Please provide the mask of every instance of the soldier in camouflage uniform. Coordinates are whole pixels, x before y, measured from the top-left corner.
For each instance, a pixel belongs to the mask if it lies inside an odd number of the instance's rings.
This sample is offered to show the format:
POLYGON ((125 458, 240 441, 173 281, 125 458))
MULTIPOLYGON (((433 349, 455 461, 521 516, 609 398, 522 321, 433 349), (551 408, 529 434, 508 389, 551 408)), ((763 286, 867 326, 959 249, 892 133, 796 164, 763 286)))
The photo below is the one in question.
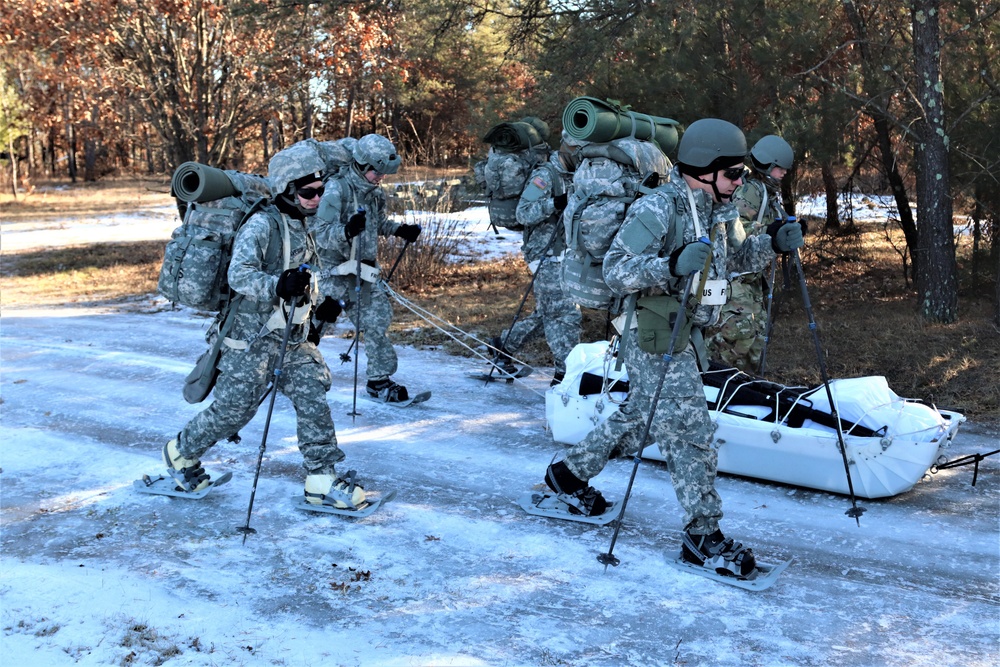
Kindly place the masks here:
POLYGON ((565 373, 565 358, 580 341, 582 317, 579 308, 564 292, 561 274, 561 259, 566 246, 561 215, 567 204, 568 194, 576 164, 574 156, 581 142, 564 133, 559 151, 551 151, 548 161, 538 166, 531 174, 519 200, 516 211, 517 222, 524 227, 522 249, 525 260, 534 277, 532 288, 535 301, 534 311, 527 317, 516 322, 505 335, 494 337, 489 343, 499 352, 498 367, 511 374, 516 371, 511 358, 528 340, 543 332, 554 359, 554 385, 561 381, 565 373))
POLYGON ((381 135, 369 134, 358 140, 353 149, 353 163, 327 179, 326 189, 311 225, 317 242, 321 268, 319 286, 323 294, 345 302, 345 310, 357 330, 363 331, 367 361, 367 391, 373 397, 389 402, 405 401, 408 397, 407 388, 394 382, 390 376, 397 371, 397 355, 387 335, 392 316, 392 308, 387 294, 377 282, 379 267, 377 261, 378 236, 394 235, 408 242, 415 242, 421 231, 420 225, 395 223, 389 220, 386 211, 386 199, 380 185, 384 175, 398 172, 401 160, 392 143, 381 135), (356 295, 358 261, 361 262, 362 289, 360 299, 356 295))
MULTIPOLYGON (((591 515, 602 513, 608 508, 604 497, 587 482, 604 468, 611 450, 638 424, 645 424, 651 408, 656 410, 649 435, 656 440, 667 463, 677 496, 685 512, 683 555, 688 561, 745 575, 755 569, 752 551, 724 537, 718 525, 722 515, 721 501, 715 489, 717 452, 712 446, 713 427, 703 392, 699 366, 706 362, 701 331, 718 317, 719 306, 698 303, 689 316, 693 324, 690 342, 667 362, 663 356, 640 350, 637 330, 631 327, 624 333, 621 347, 631 383, 628 401, 558 461, 549 465, 544 480, 575 512, 591 515), (662 387, 658 404, 650 405, 661 377, 662 387)), ((703 119, 691 124, 680 141, 678 161, 669 182, 632 205, 603 262, 605 281, 617 294, 671 295, 678 301, 687 276, 708 267, 707 286, 716 289, 730 270, 759 271, 779 252, 802 245, 801 228, 794 223, 748 239, 737 249, 730 250, 726 226, 738 216, 729 199, 742 177, 746 145, 744 135, 736 126, 718 119, 703 119)))
MULTIPOLYGON (((730 296, 720 315, 719 322, 706 330, 706 345, 711 358, 750 373, 758 372, 761 359, 767 322, 765 290, 770 288, 764 271, 738 274, 732 279, 730 296)), ((738 247, 748 238, 765 232, 767 227, 777 220, 784 221, 787 216, 782 206, 780 189, 781 181, 794 163, 794 152, 785 140, 775 135, 768 135, 759 140, 750 151, 751 173, 733 194, 731 200, 741 216, 731 224, 729 232, 730 247, 738 247)))
MULTIPOLYGON (((300 143, 275 155, 269 163, 269 177, 277 195, 274 203, 255 213, 239 230, 233 244, 233 255, 228 271, 228 283, 237 296, 230 307, 237 309, 233 328, 224 339, 213 403, 186 424, 180 433, 163 447, 163 458, 172 476, 188 492, 203 489, 210 483, 199 459, 219 440, 238 432, 255 414, 276 365, 291 304, 296 303, 277 389, 290 399, 296 412, 298 444, 306 473, 305 491, 308 502, 346 507, 356 506, 365 499, 363 488, 335 477, 335 464, 343 460, 346 454, 338 447, 333 420, 325 396, 331 385, 331 373, 316 346, 307 341, 310 306, 310 272, 296 268, 314 261, 315 243, 307 230, 306 217, 316 210, 322 190, 323 163, 313 148, 300 143), (288 247, 282 241, 287 231, 288 247)), ((325 321, 335 321, 341 307, 334 301, 326 301, 317 308, 316 316, 325 321)), ((209 335, 213 341, 225 312, 220 315, 209 335)))

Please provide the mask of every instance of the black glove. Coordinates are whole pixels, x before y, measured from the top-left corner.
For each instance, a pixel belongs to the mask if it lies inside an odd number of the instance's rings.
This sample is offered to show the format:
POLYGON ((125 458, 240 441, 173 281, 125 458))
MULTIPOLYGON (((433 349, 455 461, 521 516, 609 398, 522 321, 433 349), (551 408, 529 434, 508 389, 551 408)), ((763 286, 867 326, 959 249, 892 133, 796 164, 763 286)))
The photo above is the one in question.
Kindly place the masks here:
POLYGON ((415 242, 422 230, 419 224, 402 224, 394 233, 394 235, 410 243, 415 242))
POLYGON ((685 276, 696 271, 702 270, 712 251, 712 245, 699 241, 695 241, 685 245, 671 253, 669 260, 669 267, 672 274, 679 277, 685 276))
POLYGON ((560 212, 564 210, 567 206, 568 202, 568 193, 563 193, 559 195, 556 195, 553 199, 555 211, 560 212))
POLYGON ((276 293, 278 297, 285 301, 290 301, 292 298, 304 296, 307 292, 311 281, 311 273, 307 270, 291 269, 287 269, 279 276, 276 287, 276 293))
POLYGON ((794 221, 785 221, 777 220, 767 228, 767 233, 771 236, 773 249, 779 253, 786 253, 804 246, 802 228, 798 222, 794 221))
POLYGON ((363 232, 366 226, 366 213, 364 210, 360 210, 349 218, 345 226, 345 237, 349 240, 363 232))
POLYGON ((312 344, 317 346, 320 344, 321 336, 321 331, 312 320, 310 320, 309 327, 309 332, 307 336, 307 341, 312 344))
POLYGON ((809 229, 808 223, 806 220, 802 219, 803 220, 798 220, 799 224, 800 224, 803 236, 804 236, 808 233, 809 229))
POLYGON ((336 321, 343 309, 342 303, 338 300, 327 296, 324 301, 317 306, 314 312, 315 318, 323 322, 332 323, 336 321))

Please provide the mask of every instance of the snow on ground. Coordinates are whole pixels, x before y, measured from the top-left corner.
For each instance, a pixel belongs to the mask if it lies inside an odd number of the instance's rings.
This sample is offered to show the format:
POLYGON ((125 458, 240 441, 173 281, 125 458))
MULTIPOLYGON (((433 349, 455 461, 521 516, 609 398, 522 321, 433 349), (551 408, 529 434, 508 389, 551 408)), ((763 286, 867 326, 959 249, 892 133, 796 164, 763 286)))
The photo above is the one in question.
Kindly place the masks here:
MULTIPOLYGON (((845 515, 850 500, 833 494, 726 476, 717 482, 727 512, 722 527, 766 560, 795 559, 775 586, 766 592, 747 592, 681 573, 663 565, 679 546, 680 512, 662 463, 642 464, 615 551, 622 565, 606 570, 595 557, 608 549, 613 530, 528 516, 513 501, 541 481, 546 464, 560 448, 545 431, 542 372, 514 385, 478 383, 463 377, 471 362, 431 349, 401 348, 398 380, 414 389, 432 389, 435 397, 423 405, 405 410, 357 399, 361 415, 351 420, 353 367, 336 359, 349 342, 330 336, 320 345, 335 373, 329 399, 347 460, 373 490, 397 489, 398 497, 373 516, 358 520, 304 513, 291 506, 302 482, 293 411, 283 396, 276 403, 250 523, 258 532, 244 541, 235 528, 245 524, 266 410, 241 432, 242 443, 220 442, 204 459, 210 472, 233 471, 234 480, 200 501, 141 495, 130 484, 143 475, 160 472, 159 449, 200 407, 182 401, 181 382, 201 350, 208 318, 148 296, 121 307, 4 308, 0 322, 0 542, 0 656, 10 665, 606 665, 987 666, 1000 662, 1000 478, 996 456, 983 461, 975 487, 970 467, 943 470, 895 499, 866 500, 860 527, 845 515)), ((1000 434, 967 422, 952 447, 951 457, 997 449, 1000 434)), ((622 497, 632 461, 614 460, 593 483, 612 499, 622 497)), ((121 239, 121 229, 97 223, 87 238, 121 239)), ((48 230, 44 244, 60 244, 59 230, 48 230)))

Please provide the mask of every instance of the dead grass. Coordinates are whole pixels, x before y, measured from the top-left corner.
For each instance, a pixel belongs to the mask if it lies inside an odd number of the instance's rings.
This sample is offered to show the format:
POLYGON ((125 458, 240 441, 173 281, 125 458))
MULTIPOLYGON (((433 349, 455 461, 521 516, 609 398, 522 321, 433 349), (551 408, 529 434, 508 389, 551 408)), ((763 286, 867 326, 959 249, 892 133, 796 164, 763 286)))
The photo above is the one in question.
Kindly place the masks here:
POLYGON ((26 221, 45 221, 78 216, 90 216, 110 214, 122 211, 171 204, 169 179, 165 177, 151 177, 144 179, 128 178, 114 179, 110 178, 91 183, 83 182, 71 184, 67 181, 48 181, 35 184, 30 193, 19 193, 16 201, 9 191, 0 192, 0 222, 7 223, 26 221))
MULTIPOLYGON (((977 421, 1000 423, 1000 333, 991 322, 991 290, 964 284, 960 296, 960 321, 950 325, 924 324, 916 313, 914 291, 904 284, 900 260, 884 231, 875 226, 862 226, 859 234, 849 237, 810 234, 802 256, 824 361, 830 378, 884 375, 895 393, 963 411, 977 421)), ((105 244, 17 254, 3 254, 0 269, 0 300, 5 304, 111 301, 154 293, 164 242, 105 244)), ((508 327, 531 277, 519 256, 500 261, 451 264, 402 289, 405 296, 435 315, 483 339, 508 327)), ((820 381, 818 358, 797 281, 779 295, 773 340, 768 354, 769 378, 789 384, 814 384, 820 381)), ((126 203, 120 196, 137 188, 116 184, 87 191, 89 203, 57 192, 46 193, 46 214, 90 216, 126 203)), ((412 313, 397 306, 392 337, 401 344, 434 346, 459 355, 465 351, 412 313)), ((40 209, 31 199, 13 204, 8 194, 0 203, 5 218, 28 219, 40 209)), ((552 365, 545 341, 538 339, 520 351, 518 357, 536 365, 552 365)), ((585 310, 585 341, 605 338, 606 324, 603 313, 585 310)), ((329 358, 346 348, 348 341, 327 340, 322 347, 329 358)), ((533 303, 529 296, 524 313, 529 313, 533 303)), ((381 259, 388 267, 394 257, 381 259)), ((896 234, 891 242, 902 243, 896 234)))

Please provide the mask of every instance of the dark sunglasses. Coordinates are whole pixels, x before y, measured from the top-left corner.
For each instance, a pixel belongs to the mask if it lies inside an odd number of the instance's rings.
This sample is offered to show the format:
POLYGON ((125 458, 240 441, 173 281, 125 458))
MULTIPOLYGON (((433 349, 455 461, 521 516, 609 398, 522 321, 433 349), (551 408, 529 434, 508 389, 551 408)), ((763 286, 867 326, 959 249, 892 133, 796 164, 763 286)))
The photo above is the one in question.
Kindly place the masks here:
POLYGON ((315 198, 323 195, 326 187, 322 185, 318 188, 308 187, 300 188, 296 190, 296 194, 303 199, 307 200, 315 198))
POLYGON ((745 172, 745 167, 742 165, 733 167, 722 170, 723 176, 729 180, 734 181, 739 179, 743 177, 745 172))

